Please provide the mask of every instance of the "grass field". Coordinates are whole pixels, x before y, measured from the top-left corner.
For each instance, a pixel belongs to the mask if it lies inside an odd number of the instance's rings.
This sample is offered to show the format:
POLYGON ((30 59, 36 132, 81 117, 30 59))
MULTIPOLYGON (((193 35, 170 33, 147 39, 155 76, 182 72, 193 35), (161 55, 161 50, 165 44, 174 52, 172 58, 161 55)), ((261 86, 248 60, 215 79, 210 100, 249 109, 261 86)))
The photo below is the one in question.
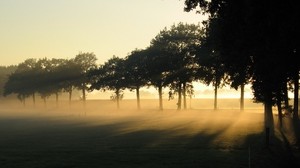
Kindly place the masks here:
MULTIPOLYGON (((267 149, 264 145, 263 113, 259 105, 254 105, 242 112, 237 110, 238 106, 234 107, 228 105, 233 103, 228 100, 223 101, 224 108, 214 111, 208 108, 209 100, 205 103, 196 109, 195 105, 201 104, 196 102, 193 109, 178 111, 172 108, 173 102, 166 102, 164 111, 157 111, 153 101, 142 101, 144 110, 140 111, 135 110, 135 100, 121 101, 121 110, 116 110, 114 103, 109 101, 91 101, 87 102, 85 110, 82 104, 73 104, 69 106, 61 104, 57 107, 51 102, 47 106, 39 105, 33 106, 29 104, 25 107, 19 104, 7 103, 1 103, 0 118, 0 168, 67 168, 120 167, 130 168, 147 167, 151 168, 168 167, 172 168, 181 167, 209 167, 235 168, 260 167, 298 167, 300 158, 299 151, 287 147, 283 136, 277 131, 272 140, 271 147, 267 149)), ((292 143, 293 137, 286 137, 292 143)), ((289 132, 287 125, 285 131, 289 132)))

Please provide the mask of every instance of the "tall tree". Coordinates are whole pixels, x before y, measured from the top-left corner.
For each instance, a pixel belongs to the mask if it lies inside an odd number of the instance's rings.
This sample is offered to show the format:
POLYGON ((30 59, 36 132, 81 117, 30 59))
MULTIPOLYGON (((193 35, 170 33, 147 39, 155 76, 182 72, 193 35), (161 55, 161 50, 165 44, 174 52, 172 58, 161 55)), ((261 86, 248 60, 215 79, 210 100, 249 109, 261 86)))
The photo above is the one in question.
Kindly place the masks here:
MULTIPOLYGON (((297 43, 299 40, 299 29, 296 25, 296 18, 299 17, 299 7, 294 5, 290 0, 283 3, 271 3, 268 1, 260 1, 256 0, 252 1, 246 0, 239 1, 219 0, 212 1, 204 0, 186 0, 185 2, 187 11, 195 8, 199 6, 201 12, 209 14, 208 24, 212 27, 215 20, 221 28, 216 43, 222 59, 225 65, 230 67, 230 65, 237 66, 246 65, 252 69, 250 72, 246 71, 246 74, 250 75, 255 98, 256 100, 264 103, 265 107, 265 119, 266 133, 272 128, 273 123, 272 106, 275 102, 277 96, 282 96, 281 92, 282 85, 291 74, 298 74, 290 77, 296 79, 299 73, 299 61, 296 61, 296 57, 291 55, 298 55, 297 51, 298 47, 297 43), (240 60, 246 60, 246 64, 240 64, 237 62, 230 63, 229 58, 239 57, 243 59, 240 60), (232 44, 232 47, 227 48, 225 47, 232 44), (230 33, 231 32, 236 32, 236 34, 230 33)), ((267 146, 268 144, 269 135, 267 134, 267 146)))
POLYGON ((198 66, 197 62, 195 60, 195 50, 200 44, 200 38, 203 34, 203 29, 200 28, 200 25, 179 23, 179 24, 170 26, 170 29, 165 28, 151 41, 151 45, 158 48, 161 53, 159 56, 161 60, 167 61, 168 66, 165 65, 164 73, 165 75, 165 79, 164 83, 171 86, 171 88, 175 88, 175 91, 178 92, 178 109, 181 109, 182 95, 183 95, 184 104, 184 108, 187 109, 186 102, 186 88, 187 84, 191 84, 194 79, 195 74, 197 70, 198 66))

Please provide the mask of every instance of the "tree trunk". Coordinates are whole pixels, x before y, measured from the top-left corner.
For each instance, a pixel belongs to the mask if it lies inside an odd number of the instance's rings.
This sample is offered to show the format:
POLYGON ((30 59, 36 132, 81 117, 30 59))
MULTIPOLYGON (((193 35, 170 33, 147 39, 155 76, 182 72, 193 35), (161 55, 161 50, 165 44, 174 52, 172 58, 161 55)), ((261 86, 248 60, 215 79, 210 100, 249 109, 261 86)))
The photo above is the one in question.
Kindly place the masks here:
POLYGON ((56 105, 58 108, 58 96, 59 98, 58 92, 55 93, 56 97, 56 105))
POLYGON ((182 96, 182 87, 181 83, 179 83, 178 88, 178 99, 177 106, 177 110, 181 110, 182 96))
POLYGON ((186 95, 186 84, 184 81, 183 86, 183 98, 184 106, 184 110, 188 109, 187 108, 186 95))
POLYGON ((69 91, 69 105, 71 105, 72 97, 72 86, 71 89, 69 91))
POLYGON ((83 84, 82 92, 83 94, 83 99, 82 97, 83 101, 84 114, 86 117, 86 93, 85 84, 83 84))
POLYGON ((240 110, 243 111, 244 109, 244 89, 245 85, 243 84, 241 84, 241 91, 240 104, 240 110))
POLYGON ((47 107, 46 98, 45 96, 43 99, 44 103, 44 107, 47 107))
POLYGON ((266 142, 266 146, 268 149, 271 139, 272 135, 273 137, 274 131, 274 123, 272 109, 272 102, 270 98, 266 100, 264 106, 265 122, 265 128, 266 142))
POLYGON ((282 128, 282 115, 283 117, 282 113, 281 98, 281 97, 278 93, 277 97, 276 106, 277 104, 278 111, 278 115, 279 127, 282 128))
POLYGON ((22 101, 24 108, 26 106, 25 95, 22 95, 22 101))
POLYGON ((158 87, 159 97, 159 109, 162 110, 163 110, 163 106, 162 93, 162 86, 160 86, 158 87))
POLYGON ((141 88, 137 87, 136 89, 137 103, 137 107, 139 111, 141 109, 140 104, 140 94, 139 89, 141 88))
POLYGON ((35 94, 34 91, 32 94, 33 102, 34 108, 36 104, 35 94))
MULTIPOLYGON (((283 91, 284 95, 283 99, 284 97, 284 108, 287 110, 289 110, 289 104, 288 91, 287 84, 286 82, 283 86, 283 91)), ((290 112, 292 111, 287 111, 290 112)))
POLYGON ((116 97, 117 105, 117 109, 121 108, 120 107, 119 101, 120 99, 120 90, 118 88, 116 91, 116 97))
POLYGON ((82 99, 85 103, 86 99, 86 90, 84 86, 82 89, 82 93, 83 95, 82 99))
POLYGON ((298 106, 299 90, 299 73, 298 70, 296 74, 295 72, 294 83, 294 106, 293 117, 296 121, 297 120, 299 119, 298 112, 298 106))
POLYGON ((218 87, 216 83, 214 90, 214 110, 217 110, 217 93, 218 87))

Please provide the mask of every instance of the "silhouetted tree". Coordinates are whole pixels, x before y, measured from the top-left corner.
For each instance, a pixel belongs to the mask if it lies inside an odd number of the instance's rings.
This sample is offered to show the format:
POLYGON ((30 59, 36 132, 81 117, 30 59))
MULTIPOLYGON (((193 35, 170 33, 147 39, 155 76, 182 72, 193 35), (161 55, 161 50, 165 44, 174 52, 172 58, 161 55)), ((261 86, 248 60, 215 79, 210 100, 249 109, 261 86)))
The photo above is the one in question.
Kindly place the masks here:
POLYGON ((4 93, 4 88, 5 84, 8 80, 9 76, 10 75, 16 71, 17 67, 18 66, 12 65, 10 66, 0 66, 0 95, 2 96, 4 93))
POLYGON ((14 73, 10 74, 6 83, 5 82, 4 91, 4 96, 15 93, 18 97, 18 99, 22 101, 25 106, 25 98, 26 98, 32 95, 34 104, 35 104, 35 94, 37 86, 39 85, 36 70, 35 72, 36 63, 36 59, 28 59, 18 65, 16 70, 14 73))
POLYGON ((117 106, 118 110, 120 106, 119 102, 123 96, 122 92, 127 86, 125 79, 126 75, 126 70, 124 64, 124 59, 119 58, 119 57, 114 56, 106 62, 97 69, 91 70, 88 74, 88 75, 91 80, 91 85, 89 89, 92 90, 96 89, 97 90, 111 90, 115 92, 115 94, 111 98, 117 101, 117 106))
POLYGON ((152 53, 156 52, 156 54, 153 58, 157 57, 159 62, 153 62, 159 65, 161 63, 165 64, 163 68, 157 70, 156 74, 160 74, 162 79, 161 84, 156 84, 164 86, 170 85, 171 89, 178 93, 178 109, 181 109, 182 95, 183 95, 184 104, 184 108, 187 109, 186 102, 186 88, 187 84, 191 84, 194 79, 195 74, 197 70, 198 66, 197 62, 195 60, 195 50, 200 44, 200 38, 203 34, 203 30, 201 29, 199 25, 178 23, 180 24, 172 25, 170 29, 164 28, 151 42, 152 53))
POLYGON ((146 78, 148 81, 148 85, 152 85, 153 86, 158 90, 159 98, 159 109, 163 111, 163 87, 166 87, 167 85, 166 81, 166 77, 170 68, 169 60, 167 52, 163 46, 157 43, 153 43, 145 50, 146 54, 145 60, 146 58, 145 64, 147 75, 146 73, 146 78))
POLYGON ((94 53, 79 53, 74 59, 74 63, 76 64, 80 71, 79 72, 79 77, 76 82, 75 85, 77 88, 82 90, 82 99, 85 104, 86 98, 86 91, 88 87, 86 86, 90 83, 89 79, 90 80, 87 76, 87 73, 89 70, 97 68, 96 61, 97 59, 94 53))
MULTIPOLYGON (((277 99, 281 102, 283 94, 282 95, 283 84, 286 84, 287 78, 295 79, 299 78, 299 61, 296 61, 299 49, 298 42, 299 28, 295 25, 299 16, 299 7, 294 5, 293 1, 286 1, 283 3, 271 3, 268 1, 260 1, 256 0, 252 1, 246 0, 239 1, 219 0, 212 1, 204 0, 185 0, 186 8, 187 12, 199 6, 201 12, 208 13, 209 17, 208 21, 209 26, 214 26, 214 22, 218 23, 217 29, 219 33, 218 37, 215 43, 226 68, 234 66, 243 66, 247 65, 244 72, 234 79, 234 81, 241 78, 249 79, 250 75, 256 101, 263 102, 265 106, 265 118, 266 132, 273 128, 273 124, 272 105, 274 105, 277 99), (235 61, 230 63, 230 60, 236 60, 234 57, 240 57, 237 60, 243 60, 246 64, 235 61), (246 69, 252 69, 250 72, 246 69), (232 47, 227 46, 232 45, 232 47)), ((242 69, 229 69, 230 75, 234 74, 234 72, 242 69)), ((267 146, 269 137, 267 133, 267 146)), ((294 111, 295 119, 297 115, 294 111)), ((299 88, 298 84, 295 88, 299 88)))
POLYGON ((137 101, 137 108, 139 109, 141 108, 140 103, 140 88, 146 85, 147 83, 147 78, 146 80, 147 74, 147 70, 145 66, 146 54, 145 50, 139 50, 135 49, 137 50, 132 51, 130 55, 125 58, 125 65, 124 63, 125 69, 125 79, 127 86, 127 88, 131 89, 135 89, 136 93, 137 101))

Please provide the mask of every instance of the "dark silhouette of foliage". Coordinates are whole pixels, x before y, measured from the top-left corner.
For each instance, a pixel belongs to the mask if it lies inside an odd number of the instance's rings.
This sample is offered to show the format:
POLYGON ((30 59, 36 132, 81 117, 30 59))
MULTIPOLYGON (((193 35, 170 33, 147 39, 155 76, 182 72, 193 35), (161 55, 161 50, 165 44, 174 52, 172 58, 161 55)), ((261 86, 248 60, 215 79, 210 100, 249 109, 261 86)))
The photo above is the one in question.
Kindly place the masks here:
POLYGON ((125 76, 126 78, 126 72, 124 64, 124 59, 119 58, 119 57, 114 56, 106 62, 97 69, 91 70, 88 74, 88 75, 91 80, 91 85, 89 89, 90 90, 95 90, 93 89, 100 90, 104 90, 102 91, 109 90, 113 90, 115 93, 115 95, 112 95, 113 100, 116 100, 118 109, 120 106, 119 102, 123 96, 122 92, 127 86, 125 76))
MULTIPOLYGON (((276 101, 280 101, 276 104, 280 105, 285 95, 286 89, 286 84, 288 80, 293 80, 295 84, 295 98, 297 99, 299 84, 297 84, 299 80, 299 63, 298 58, 299 46, 297 45, 299 40, 299 29, 296 23, 299 16, 299 7, 294 5, 293 1, 286 1, 283 3, 279 3, 267 1, 249 0, 236 1, 222 0, 209 1, 205 0, 185 0, 186 5, 185 9, 187 12, 200 6, 200 11, 209 14, 209 18, 207 22, 209 28, 207 33, 218 35, 213 41, 215 48, 220 54, 220 60, 224 63, 225 69, 230 76, 231 82, 233 87, 251 81, 256 102, 263 102, 265 106, 266 130, 269 130, 273 128, 272 107, 276 101)), ((298 110, 295 110, 294 113, 294 118, 298 118, 298 110)), ((298 105, 294 103, 296 109, 298 105)))
POLYGON ((141 108, 140 103, 140 88, 146 85, 147 83, 147 78, 146 80, 147 74, 147 70, 145 65, 146 63, 146 52, 145 50, 141 50, 135 49, 137 50, 132 51, 130 55, 125 58, 124 67, 125 65, 125 79, 127 86, 130 90, 134 90, 136 91, 137 101, 137 108, 139 109, 141 108))
POLYGON ((74 63, 76 64, 79 71, 79 76, 76 82, 75 83, 75 87, 82 90, 82 99, 85 104, 86 98, 86 91, 88 88, 88 86, 86 86, 90 83, 90 79, 87 77, 87 73, 89 70, 97 68, 96 62, 97 60, 96 55, 93 53, 79 53, 74 59, 74 63))
POLYGON ((17 67, 18 66, 12 65, 10 66, 0 66, 0 95, 2 96, 4 93, 4 88, 5 84, 8 80, 9 75, 16 71, 17 67))

